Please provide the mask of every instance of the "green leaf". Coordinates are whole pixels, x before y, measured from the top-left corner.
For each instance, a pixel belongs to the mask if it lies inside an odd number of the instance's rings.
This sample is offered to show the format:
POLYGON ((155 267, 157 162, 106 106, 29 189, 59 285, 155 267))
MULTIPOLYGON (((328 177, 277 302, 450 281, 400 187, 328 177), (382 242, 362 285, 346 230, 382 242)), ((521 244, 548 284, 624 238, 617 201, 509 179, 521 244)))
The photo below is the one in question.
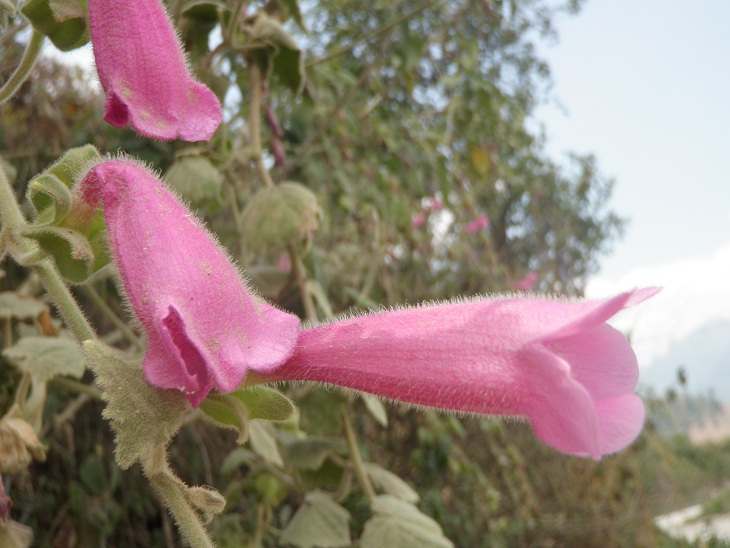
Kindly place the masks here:
POLYGON ((259 421, 252 421, 249 425, 249 439, 251 447, 255 452, 269 462, 278 466, 283 467, 284 464, 275 439, 273 435, 273 428, 270 423, 259 421))
POLYGON ((249 464, 256 461, 257 457, 255 453, 243 447, 237 447, 226 456, 221 466, 221 472, 224 474, 229 474, 234 470, 244 464, 249 464))
POLYGON ((265 386, 258 385, 232 392, 230 395, 243 402, 248 410, 248 415, 250 419, 262 419, 281 422, 290 419, 295 410, 294 404, 285 396, 276 390, 265 386))
POLYGON ((283 15, 283 20, 286 20, 291 17, 303 32, 308 32, 304 22, 298 0, 278 0, 284 12, 283 15))
POLYGON ((4 522, 0 522, 0 546, 7 548, 28 548, 32 545, 33 539, 33 531, 31 527, 22 524, 11 519, 4 522))
POLYGON ((89 164, 102 159, 96 148, 91 145, 86 145, 81 147, 70 149, 53 164, 30 181, 28 187, 28 197, 37 215, 36 224, 58 224, 64 219, 71 209, 71 190, 75 181, 89 164))
POLYGON ((261 43, 271 49, 256 57, 262 64, 266 75, 276 74, 283 84, 288 87, 295 93, 300 93, 303 88, 305 79, 305 68, 301 50, 294 38, 286 31, 279 21, 260 10, 252 17, 248 21, 253 23, 248 32, 251 41, 261 43))
POLYGON ((405 481, 395 474, 374 463, 364 463, 365 470, 375 487, 387 494, 392 495, 402 500, 410 503, 414 503, 418 502, 419 496, 405 481))
POLYGON ((175 161, 166 173, 165 179, 171 187, 179 193, 185 200, 196 203, 215 198, 219 195, 222 183, 221 175, 215 166, 204 156, 186 156, 175 161))
POLYGON ((73 283, 81 283, 87 280, 91 274, 95 272, 95 255, 91 243, 85 235, 78 231, 66 227, 43 226, 39 227, 29 226, 20 232, 23 236, 36 241, 44 252, 53 257, 55 263, 59 271, 64 278, 73 283))
POLYGON ((56 376, 62 375, 80 378, 85 370, 84 356, 78 345, 74 340, 63 338, 28 336, 21 339, 14 345, 4 350, 3 355, 6 359, 22 371, 28 373, 38 382, 44 383, 56 376))
POLYGON ((56 21, 61 22, 71 19, 78 19, 86 17, 87 5, 87 0, 49 0, 49 5, 56 21))
POLYGON ((11 292, 2 292, 0 295, 0 319, 5 319, 16 318, 22 320, 32 320, 37 318, 41 314, 50 310, 47 305, 31 297, 21 296, 11 292))
POLYGON ((347 397, 343 392, 329 390, 317 387, 313 387, 309 392, 297 400, 300 410, 300 425, 303 430, 307 432, 323 434, 329 433, 340 429, 340 410, 342 403, 347 402, 347 397))
MULTIPOLYGON (((349 546, 351 541, 348 523, 350 516, 347 510, 332 500, 331 496, 319 491, 313 491, 306 494, 304 503, 297 511, 279 538, 280 544, 290 544, 301 548, 318 547, 332 547, 349 546)), ((378 548, 388 546, 398 546, 385 544, 378 548)))
POLYGON ((386 408, 380 399, 372 395, 364 393, 360 395, 368 411, 376 420, 379 423, 384 427, 388 427, 388 418, 386 408))
POLYGON ((181 426, 189 405, 182 392, 175 390, 163 390, 150 385, 144 376, 141 366, 141 357, 133 357, 120 352, 96 341, 87 341, 82 345, 88 365, 95 373, 98 383, 102 390, 102 398, 108 403, 102 415, 109 420, 116 434, 116 461, 122 469, 127 469, 137 461, 146 462, 150 461, 156 449, 168 443, 181 426))
POLYGON ((89 41, 89 34, 86 16, 86 1, 80 2, 73 0, 66 0, 70 3, 76 3, 83 7, 83 17, 76 17, 64 18, 76 10, 75 6, 71 11, 60 9, 60 2, 53 1, 53 8, 50 0, 29 0, 20 10, 29 20, 35 29, 49 38, 60 51, 69 51, 81 47, 89 41))
POLYGON ((284 250, 289 245, 310 237, 312 233, 318 229, 321 217, 321 211, 315 194, 301 184, 293 182, 284 182, 273 188, 265 188, 256 193, 248 203, 242 214, 242 232, 248 237, 247 242, 253 251, 284 250))
POLYGON ((108 480, 104 462, 94 453, 88 455, 82 464, 79 470, 79 477, 89 493, 98 496, 104 495, 108 480))
POLYGON ((320 468, 328 456, 334 453, 339 453, 344 452, 345 448, 343 440, 319 437, 297 437, 292 434, 282 432, 279 436, 281 451, 282 456, 287 465, 301 469, 316 470, 320 468))
POLYGON ((211 394, 201 403, 199 408, 205 415, 209 419, 222 428, 235 429, 238 433, 237 443, 242 444, 248 439, 249 427, 249 416, 248 411, 244 403, 231 394, 211 394))
POLYGON ((385 546, 397 546, 401 548, 445 548, 452 547, 453 543, 444 536, 440 526, 431 518, 427 516, 411 504, 391 495, 379 495, 372 500, 371 506, 374 516, 366 522, 360 541, 360 546, 364 548, 381 548, 385 546))

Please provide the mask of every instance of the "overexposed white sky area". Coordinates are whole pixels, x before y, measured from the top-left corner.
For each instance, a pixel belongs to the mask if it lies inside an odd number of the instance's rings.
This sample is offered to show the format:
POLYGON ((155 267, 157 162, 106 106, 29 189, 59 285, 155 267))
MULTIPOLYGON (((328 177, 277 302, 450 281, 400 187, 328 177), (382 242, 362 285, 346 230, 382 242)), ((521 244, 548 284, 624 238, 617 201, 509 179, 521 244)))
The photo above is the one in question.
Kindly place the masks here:
POLYGON ((730 316, 730 187, 728 164, 730 151, 730 1, 702 0, 690 3, 673 0, 588 0, 578 17, 562 17, 558 22, 559 43, 541 48, 553 71, 554 95, 563 105, 542 107, 537 118, 544 124, 550 153, 558 158, 567 150, 596 153, 602 173, 617 179, 612 204, 616 212, 631 219, 624 238, 616 244, 614 253, 602 261, 602 269, 589 283, 588 296, 601 297, 638 286, 664 285, 663 293, 617 318, 616 327, 631 330, 641 366, 646 366, 666 352, 671 341, 681 340, 703 324, 730 316))

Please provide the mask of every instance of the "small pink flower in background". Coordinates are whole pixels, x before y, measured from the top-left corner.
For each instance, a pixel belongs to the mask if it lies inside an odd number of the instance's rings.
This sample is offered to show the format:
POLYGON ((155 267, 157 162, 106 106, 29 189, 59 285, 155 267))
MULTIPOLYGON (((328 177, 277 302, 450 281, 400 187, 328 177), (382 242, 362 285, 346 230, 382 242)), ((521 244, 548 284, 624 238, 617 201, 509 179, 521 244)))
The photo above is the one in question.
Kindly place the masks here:
POLYGON ((135 162, 123 160, 106 160, 90 169, 78 186, 81 199, 93 206, 103 203, 111 251, 119 272, 128 301, 146 332, 149 344, 143 363, 145 375, 150 383, 162 388, 182 390, 196 408, 214 386, 224 392, 234 390, 241 384, 248 370, 267 371, 283 363, 293 352, 298 335, 299 322, 297 318, 253 298, 237 270, 198 219, 171 194, 159 179, 145 167, 135 162))
POLYGON ((191 77, 177 36, 160 0, 89 0, 90 31, 95 61, 101 84, 107 95, 104 120, 116 127, 124 127, 128 124, 142 136, 162 140, 178 138, 188 141, 202 141, 210 138, 222 120, 221 104, 211 90, 191 77))
POLYGON ((277 262, 277 270, 284 272, 290 272, 292 267, 291 256, 287 253, 283 253, 279 255, 277 262))
POLYGON ((436 211, 441 211, 444 206, 442 201, 438 198, 433 198, 428 201, 423 206, 421 210, 412 220, 412 228, 417 229, 424 225, 426 222, 430 213, 436 211))
POLYGON ((481 214, 468 223, 463 230, 468 234, 476 234, 479 230, 485 229, 489 227, 489 219, 485 214, 481 214))
POLYGON ((440 211, 443 209, 444 205, 441 199, 437 198, 434 198, 428 203, 424 209, 427 211, 431 212, 436 211, 440 211))
POLYGON ((413 229, 417 229, 424 225, 427 219, 427 214, 422 211, 412 219, 412 227, 413 229))
POLYGON ((645 415, 641 399, 633 393, 639 376, 636 358, 626 338, 604 322, 621 310, 653 296, 658 289, 642 289, 594 302, 576 302, 527 299, 474 300, 375 313, 302 330, 294 356, 280 367, 264 375, 253 374, 254 382, 285 381, 317 381, 366 392, 401 402, 466 413, 528 417, 539 440, 563 452, 597 459, 626 447, 640 433, 645 415))
POLYGON ((533 271, 527 273, 524 277, 519 280, 510 283, 512 289, 524 291, 531 291, 535 286, 538 281, 538 274, 533 271))

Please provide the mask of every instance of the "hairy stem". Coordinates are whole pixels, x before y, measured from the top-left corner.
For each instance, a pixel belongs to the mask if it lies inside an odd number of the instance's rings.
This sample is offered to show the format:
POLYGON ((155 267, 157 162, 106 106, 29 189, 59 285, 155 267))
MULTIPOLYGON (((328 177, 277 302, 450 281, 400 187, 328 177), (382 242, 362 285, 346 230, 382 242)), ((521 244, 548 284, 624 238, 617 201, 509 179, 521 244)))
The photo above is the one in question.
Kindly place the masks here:
POLYGON ((259 176, 264 184, 270 188, 274 188, 274 183, 270 175, 263 162, 263 154, 261 142, 261 108, 263 97, 263 79, 260 66, 254 61, 249 61, 249 67, 250 89, 250 108, 249 119, 250 145, 254 152, 256 165, 259 176))
POLYGON ((0 104, 10 99, 25 81, 28 77, 41 51, 45 36, 34 30, 32 34, 20 63, 5 84, 0 89, 0 104))
POLYGON ((368 501, 371 502, 376 496, 374 489, 366 473, 360 453, 355 432, 351 422, 349 408, 348 404, 344 404, 341 409, 341 418, 344 430, 351 463, 358 481, 368 501))
POLYGON ((299 255, 293 245, 289 245, 288 250, 290 257, 293 272, 299 287, 306 319, 312 321, 317 321, 318 319, 311 291, 310 292, 305 267, 299 255))
POLYGON ((172 516, 180 532, 189 544, 197 548, 215 548, 198 514, 191 506, 181 489, 182 483, 172 473, 167 465, 167 455, 164 447, 159 447, 151 461, 143 465, 145 474, 150 482, 157 492, 172 516))
POLYGON ((92 286, 83 286, 84 293, 93 301, 95 305, 104 315, 138 350, 144 350, 144 345, 140 339, 125 322, 120 319, 119 317, 92 286))

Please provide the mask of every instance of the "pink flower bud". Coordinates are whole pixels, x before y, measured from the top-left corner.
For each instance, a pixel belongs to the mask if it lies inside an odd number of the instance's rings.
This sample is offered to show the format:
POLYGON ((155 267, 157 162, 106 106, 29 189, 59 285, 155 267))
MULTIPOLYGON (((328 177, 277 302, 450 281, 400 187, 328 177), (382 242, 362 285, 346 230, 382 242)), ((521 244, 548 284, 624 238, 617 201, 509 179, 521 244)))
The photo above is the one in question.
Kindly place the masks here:
POLYGON ((633 392, 638 380, 637 360, 626 338, 604 322, 622 309, 652 297, 658 289, 642 289, 601 301, 577 302, 525 299, 481 300, 448 303, 369 314, 311 328, 302 332, 293 358, 260 380, 318 381, 374 394, 396 401, 459 412, 528 417, 538 438, 562 452, 595 458, 624 448, 640 433, 644 418, 644 404, 633 392))
POLYGON ((108 229, 109 243, 129 303, 146 332, 149 345, 143 362, 144 372, 149 382, 157 387, 182 390, 196 408, 214 386, 224 392, 234 390, 241 384, 248 370, 267 371, 279 365, 291 356, 298 336, 299 319, 252 297, 235 267, 196 217, 145 167, 132 160, 106 160, 89 170, 79 185, 78 191, 82 199, 94 206, 102 201, 108 229))
POLYGON ((124 127, 128 124, 141 135, 152 139, 169 140, 178 137, 187 141, 209 140, 222 120, 221 104, 211 90, 190 76, 179 41, 160 1, 156 0, 89 0, 90 31, 96 65, 102 87, 107 95, 104 120, 116 127, 124 127))
POLYGON ((487 216, 483 214, 481 214, 471 221, 465 226, 464 231, 468 234, 474 234, 483 229, 489 227, 489 220, 487 216))

